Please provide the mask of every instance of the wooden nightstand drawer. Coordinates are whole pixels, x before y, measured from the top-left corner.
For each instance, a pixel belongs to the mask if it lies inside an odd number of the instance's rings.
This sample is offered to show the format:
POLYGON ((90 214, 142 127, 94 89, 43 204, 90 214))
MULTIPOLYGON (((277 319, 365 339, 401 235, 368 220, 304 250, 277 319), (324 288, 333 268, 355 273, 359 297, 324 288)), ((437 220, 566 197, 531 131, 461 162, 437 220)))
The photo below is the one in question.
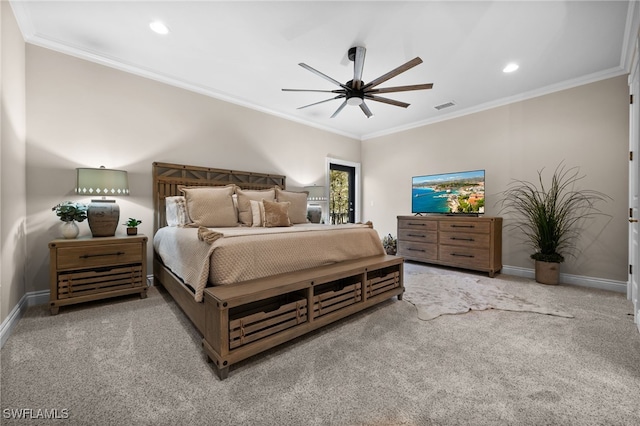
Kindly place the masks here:
POLYGON ((142 261, 142 252, 139 243, 121 243, 117 244, 69 247, 62 247, 57 250, 57 264, 58 270, 84 268, 97 266, 134 263, 142 261))
POLYGON ((101 268, 91 270, 66 272, 58 274, 58 299, 62 299, 78 297, 111 291, 139 287, 143 286, 146 278, 142 276, 142 266, 138 263, 137 265, 101 268))

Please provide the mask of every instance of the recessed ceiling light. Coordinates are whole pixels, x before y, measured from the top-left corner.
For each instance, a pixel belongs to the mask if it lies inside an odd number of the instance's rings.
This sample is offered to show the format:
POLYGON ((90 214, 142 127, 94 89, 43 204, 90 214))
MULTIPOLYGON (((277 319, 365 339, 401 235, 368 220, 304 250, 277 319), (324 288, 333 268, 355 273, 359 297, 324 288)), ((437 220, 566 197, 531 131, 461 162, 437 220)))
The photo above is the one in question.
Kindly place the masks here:
POLYGON ((165 35, 169 33, 169 28, 162 22, 158 21, 154 21, 149 24, 149 26, 153 32, 163 35, 165 35))
POLYGON ((520 66, 514 63, 511 63, 507 65, 503 70, 504 73, 510 73, 516 71, 519 67, 520 66))

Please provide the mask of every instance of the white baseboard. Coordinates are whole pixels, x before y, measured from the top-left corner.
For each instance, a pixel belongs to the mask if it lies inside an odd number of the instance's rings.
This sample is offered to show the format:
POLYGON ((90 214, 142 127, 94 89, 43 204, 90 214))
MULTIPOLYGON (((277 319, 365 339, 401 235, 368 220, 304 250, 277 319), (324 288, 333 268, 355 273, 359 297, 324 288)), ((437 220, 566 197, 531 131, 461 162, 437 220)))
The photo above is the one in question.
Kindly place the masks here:
POLYGON ((12 331, 28 307, 45 304, 49 303, 49 293, 48 289, 43 291, 29 292, 22 297, 18 303, 0 325, 0 348, 4 346, 12 331))
MULTIPOLYGON (((627 282, 618 281, 606 279, 589 277, 562 273, 560 273, 560 283, 565 284, 599 289, 618 292, 627 294, 627 282)), ((503 266, 501 273, 505 274, 534 279, 535 277, 535 273, 534 269, 508 266, 503 266)))
MULTIPOLYGON (((28 307, 48 304, 50 292, 49 290, 41 290, 43 291, 30 292, 24 295, 10 313, 0 325, 0 348, 4 346, 12 331, 22 317, 28 307)), ((147 275, 147 285, 153 285, 153 275, 147 275)))

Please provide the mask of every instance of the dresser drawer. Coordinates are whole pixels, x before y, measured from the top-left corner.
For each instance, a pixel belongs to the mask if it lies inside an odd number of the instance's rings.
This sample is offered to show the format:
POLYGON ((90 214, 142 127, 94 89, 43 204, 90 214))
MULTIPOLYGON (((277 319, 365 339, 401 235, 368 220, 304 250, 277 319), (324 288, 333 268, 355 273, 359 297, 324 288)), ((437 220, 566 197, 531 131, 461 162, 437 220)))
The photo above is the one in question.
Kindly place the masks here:
POLYGON ((98 266, 137 263, 141 263, 143 254, 139 243, 118 243, 120 244, 90 245, 70 247, 61 247, 57 249, 57 266, 58 270, 71 269, 78 269, 98 266))
POLYGON ((398 228, 403 229, 407 229, 427 231, 437 231, 438 227, 437 226, 438 221, 428 221, 416 219, 400 219, 398 222, 398 228))
POLYGON ((476 248, 481 248, 485 249, 490 247, 490 234, 484 234, 468 232, 439 232, 439 244, 444 245, 449 245, 476 248))
POLYGON ((398 255, 405 257, 409 259, 418 260, 436 260, 438 252, 436 244, 412 242, 406 241, 398 241, 398 255))
POLYGON ((398 239, 403 241, 407 241, 427 243, 437 243, 437 232, 423 229, 398 229, 398 239))
POLYGON ((484 248, 475 248, 444 245, 439 245, 439 261, 452 266, 461 266, 467 268, 478 268, 482 269, 489 268, 490 264, 490 251, 484 248))
POLYGON ((489 222, 485 221, 481 222, 477 221, 449 221, 443 220, 439 222, 439 231, 463 232, 480 233, 485 233, 489 234, 491 225, 489 222))

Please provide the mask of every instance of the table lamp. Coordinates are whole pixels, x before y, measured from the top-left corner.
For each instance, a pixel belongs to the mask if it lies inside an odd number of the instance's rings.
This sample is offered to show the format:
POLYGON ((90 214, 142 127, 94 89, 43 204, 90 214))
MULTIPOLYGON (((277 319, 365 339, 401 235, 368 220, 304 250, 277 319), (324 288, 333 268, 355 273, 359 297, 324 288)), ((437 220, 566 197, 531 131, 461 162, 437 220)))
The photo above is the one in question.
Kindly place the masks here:
POLYGON ((322 208, 321 203, 324 203, 327 199, 325 195, 325 186, 320 186, 314 185, 312 186, 305 186, 304 190, 308 192, 307 203, 307 214, 310 222, 315 223, 321 223, 322 219, 322 208))
POLYGON ((120 214, 119 207, 114 200, 105 198, 108 196, 129 196, 128 179, 127 171, 120 170, 106 169, 103 165, 99 168, 77 168, 77 178, 76 193, 80 195, 101 195, 102 199, 92 199, 87 211, 87 219, 93 237, 103 237, 114 236, 119 222, 119 218, 120 214))

